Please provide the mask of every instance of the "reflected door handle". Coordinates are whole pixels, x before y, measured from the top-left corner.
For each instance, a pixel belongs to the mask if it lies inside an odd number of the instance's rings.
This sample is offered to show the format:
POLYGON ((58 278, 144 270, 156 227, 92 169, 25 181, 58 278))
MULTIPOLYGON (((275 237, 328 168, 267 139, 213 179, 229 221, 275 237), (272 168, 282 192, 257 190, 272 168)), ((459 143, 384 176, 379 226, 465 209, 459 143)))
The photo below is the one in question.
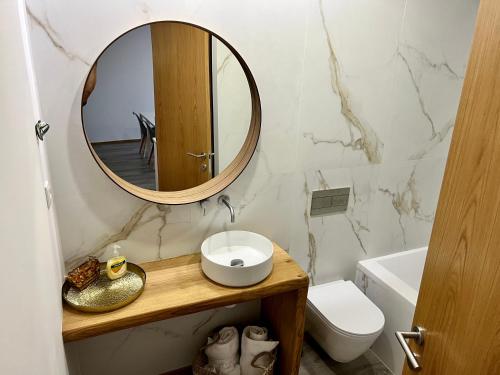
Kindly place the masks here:
POLYGON ((198 158, 206 158, 208 157, 209 159, 213 157, 216 154, 212 153, 205 153, 197 154, 189 152, 186 153, 186 154, 193 157, 198 158))
POLYGON ((396 331, 395 335, 398 341, 406 355, 407 363, 409 367, 412 371, 419 372, 422 368, 418 361, 418 355, 412 351, 408 344, 407 339, 411 339, 415 341, 418 345, 423 345, 424 341, 424 334, 425 330, 420 327, 417 326, 413 327, 411 332, 396 331))
POLYGON ((198 158, 205 158, 207 157, 207 153, 195 154, 196 153, 187 152, 186 154, 193 157, 198 158))
POLYGON ((208 159, 208 166, 207 163, 202 163, 200 167, 200 171, 204 172, 208 170, 209 175, 211 176, 212 172, 212 159, 215 154, 213 153, 202 153, 198 154, 189 152, 185 153, 189 156, 205 160, 208 159))
POLYGON ((196 154, 192 152, 186 152, 186 155, 192 156, 193 158, 197 158, 204 159, 208 157, 210 159, 212 159, 212 156, 216 155, 212 152, 203 152, 200 154, 196 154))

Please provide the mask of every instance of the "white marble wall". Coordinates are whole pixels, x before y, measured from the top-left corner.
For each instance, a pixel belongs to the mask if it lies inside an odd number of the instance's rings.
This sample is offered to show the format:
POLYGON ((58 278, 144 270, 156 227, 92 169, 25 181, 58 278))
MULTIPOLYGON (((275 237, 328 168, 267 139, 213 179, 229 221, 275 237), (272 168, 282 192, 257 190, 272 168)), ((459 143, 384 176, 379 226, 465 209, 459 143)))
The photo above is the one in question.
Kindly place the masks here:
POLYGON ((251 302, 239 305, 231 309, 221 308, 204 312, 152 323, 99 336, 72 343, 66 344, 66 350, 69 363, 70 374, 106 375, 112 373, 130 375, 145 374, 158 375, 173 369, 184 367, 191 362, 201 346, 206 345, 206 339, 213 329, 225 325, 236 325, 246 322, 253 322, 255 317, 259 313, 260 305, 251 302))
MULTIPOLYGON (((353 277, 356 262, 360 259, 424 245, 428 242, 472 35, 478 0, 362 0, 284 1, 147 0, 97 1, 28 0, 35 65, 45 121, 51 123, 52 129, 48 142, 62 244, 67 266, 73 266, 88 254, 106 257, 106 245, 119 241, 125 255, 135 262, 171 257, 196 251, 206 236, 224 229, 246 229, 260 232, 281 244, 307 269, 314 283, 353 277), (82 135, 79 105, 83 82, 93 60, 110 41, 127 29, 154 20, 182 20, 202 25, 214 31, 238 49, 254 74, 262 100, 262 132, 258 150, 248 168, 226 192, 237 207, 236 225, 228 223, 228 211, 218 208, 213 198, 205 217, 198 204, 172 207, 146 203, 129 195, 114 185, 94 163, 82 135), (346 214, 311 218, 308 214, 311 190, 345 186, 353 188, 346 214)), ((91 344, 72 345, 81 360, 92 360, 97 346, 117 360, 121 352, 119 341, 96 338, 91 344)), ((139 328, 130 331, 129 342, 144 342, 144 333, 139 328)), ((150 339, 148 346, 165 345, 164 340, 150 339)), ((174 364, 167 355, 162 362, 163 369, 174 364)), ((143 361, 144 374, 157 370, 143 361)), ((191 340, 188 329, 184 340, 191 340)))
POLYGON ((62 242, 67 263, 69 267, 91 252, 102 256, 105 244, 120 240, 123 251, 131 260, 136 262, 174 256, 195 251, 207 235, 226 228, 249 228, 262 232, 288 248, 288 210, 287 193, 290 189, 289 181, 295 169, 295 157, 282 157, 296 154, 297 107, 299 95, 306 22, 304 15, 308 9, 302 1, 266 3, 221 1, 120 1, 119 5, 97 1, 76 2, 29 0, 28 7, 32 22, 32 35, 35 60, 45 120, 52 124, 53 132, 49 144, 55 195, 58 203, 62 242), (118 188, 96 166, 82 137, 79 105, 83 81, 92 61, 110 41, 125 30, 143 23, 162 19, 183 20, 203 25, 220 35, 237 48, 250 66, 258 84, 262 102, 263 115, 262 134, 258 151, 246 172, 228 190, 234 203, 238 206, 238 219, 235 225, 227 225, 228 213, 217 208, 214 198, 205 218, 198 204, 176 207, 159 207, 145 203, 118 188), (258 33, 254 29, 256 19, 259 23, 258 33))
POLYGON ((338 278, 354 278, 355 263, 360 259, 427 245, 430 235, 472 36, 478 1, 365 0, 345 1, 312 1, 309 16, 299 113, 297 179, 294 199, 296 206, 291 234, 291 253, 305 265, 315 284, 338 278), (352 194, 347 214, 312 218, 306 216, 312 190, 351 185, 352 194))

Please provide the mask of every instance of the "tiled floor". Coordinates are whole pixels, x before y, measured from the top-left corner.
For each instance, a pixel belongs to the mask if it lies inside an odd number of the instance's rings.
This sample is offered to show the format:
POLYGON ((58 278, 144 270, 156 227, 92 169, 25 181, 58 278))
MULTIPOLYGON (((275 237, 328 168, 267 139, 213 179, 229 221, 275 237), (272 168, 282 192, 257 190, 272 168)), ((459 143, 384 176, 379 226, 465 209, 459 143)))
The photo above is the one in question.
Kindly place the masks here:
POLYGON ((306 337, 303 348, 303 353, 301 362, 300 375, 393 375, 378 359, 371 351, 369 351, 354 361, 344 364, 333 361, 310 337, 306 337))
MULTIPOLYGON (((369 351, 357 359, 349 363, 344 364, 333 361, 310 337, 306 336, 303 347, 303 351, 299 375, 393 375, 378 359, 371 351, 369 351)), ((186 368, 175 371, 166 373, 164 375, 188 375, 192 374, 191 368, 186 368)))

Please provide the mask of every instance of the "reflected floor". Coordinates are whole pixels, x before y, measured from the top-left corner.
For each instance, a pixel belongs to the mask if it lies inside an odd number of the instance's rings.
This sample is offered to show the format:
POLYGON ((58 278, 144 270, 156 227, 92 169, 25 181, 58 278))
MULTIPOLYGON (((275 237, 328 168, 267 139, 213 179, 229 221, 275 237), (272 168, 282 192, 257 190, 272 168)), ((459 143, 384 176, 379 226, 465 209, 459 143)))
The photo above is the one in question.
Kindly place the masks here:
POLYGON ((362 356, 349 363, 342 363, 336 362, 329 357, 311 337, 306 336, 303 347, 303 351, 299 375, 393 375, 378 358, 373 352, 369 351, 362 356))
POLYGON ((155 174, 154 167, 154 154, 149 166, 148 161, 150 151, 150 147, 147 148, 146 156, 139 154, 140 140, 130 140, 132 141, 120 142, 97 143, 93 144, 94 149, 101 160, 115 173, 130 183, 143 188, 152 190, 156 190, 155 174))

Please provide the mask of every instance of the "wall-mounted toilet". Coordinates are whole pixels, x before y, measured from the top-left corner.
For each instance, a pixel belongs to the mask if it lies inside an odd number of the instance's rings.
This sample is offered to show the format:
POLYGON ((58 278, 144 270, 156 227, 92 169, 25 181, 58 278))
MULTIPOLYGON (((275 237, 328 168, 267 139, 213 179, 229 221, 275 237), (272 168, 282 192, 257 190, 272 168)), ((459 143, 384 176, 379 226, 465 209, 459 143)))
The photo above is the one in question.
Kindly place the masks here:
POLYGON ((310 287, 308 294, 306 322, 306 329, 321 347, 335 360, 339 362, 349 362, 366 352, 382 332, 385 321, 382 311, 372 302, 350 281, 341 280, 325 284, 310 287))

